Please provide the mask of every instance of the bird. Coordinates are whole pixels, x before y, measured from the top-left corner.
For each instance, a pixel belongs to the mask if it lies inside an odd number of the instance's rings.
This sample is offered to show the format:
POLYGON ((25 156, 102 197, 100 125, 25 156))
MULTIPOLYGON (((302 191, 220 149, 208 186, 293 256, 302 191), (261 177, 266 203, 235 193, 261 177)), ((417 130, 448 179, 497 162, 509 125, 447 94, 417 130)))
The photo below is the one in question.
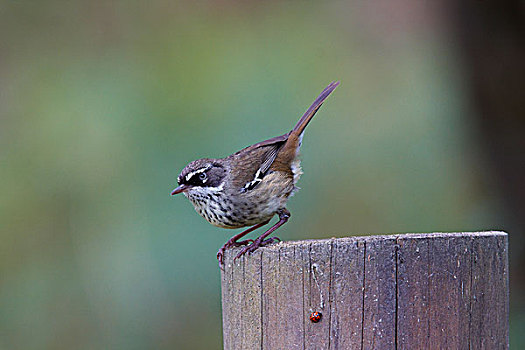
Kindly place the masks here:
POLYGON ((224 158, 204 158, 190 162, 180 173, 177 178, 178 186, 172 191, 171 195, 182 193, 187 197, 199 214, 214 226, 230 229, 250 227, 230 238, 216 253, 220 268, 224 267, 224 254, 228 248, 244 246, 235 257, 234 261, 244 255, 253 253, 258 248, 281 240, 277 237, 267 237, 289 220, 291 213, 286 207, 288 200, 299 189, 296 185, 302 173, 299 154, 305 129, 328 96, 338 87, 340 81, 333 81, 326 87, 302 116, 290 132, 249 146, 224 158), (239 240, 249 233, 269 223, 276 214, 280 220, 255 239, 239 240))

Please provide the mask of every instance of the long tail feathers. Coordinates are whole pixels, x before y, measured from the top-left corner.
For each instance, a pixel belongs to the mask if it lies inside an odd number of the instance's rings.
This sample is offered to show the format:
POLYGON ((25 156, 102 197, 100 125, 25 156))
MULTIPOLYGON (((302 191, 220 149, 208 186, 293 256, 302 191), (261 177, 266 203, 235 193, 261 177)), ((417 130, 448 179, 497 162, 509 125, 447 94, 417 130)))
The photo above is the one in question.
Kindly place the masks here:
POLYGON ((306 127, 328 96, 335 90, 340 83, 339 81, 334 81, 327 86, 308 109, 300 119, 292 130, 290 134, 294 134, 298 137, 300 137, 306 127))

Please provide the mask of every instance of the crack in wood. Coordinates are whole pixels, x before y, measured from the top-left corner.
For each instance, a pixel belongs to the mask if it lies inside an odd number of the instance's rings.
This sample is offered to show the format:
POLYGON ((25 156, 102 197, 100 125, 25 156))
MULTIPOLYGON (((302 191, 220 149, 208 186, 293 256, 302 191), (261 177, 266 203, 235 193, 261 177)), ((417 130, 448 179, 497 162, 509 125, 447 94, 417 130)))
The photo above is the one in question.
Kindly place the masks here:
POLYGON ((399 244, 398 237, 395 242, 394 249, 395 272, 395 308, 394 313, 395 311, 394 322, 395 322, 394 329, 394 344, 396 350, 398 347, 398 303, 399 299, 398 280, 398 269, 399 259, 398 254, 399 248, 399 244))
POLYGON ((318 264, 317 263, 313 263, 315 264, 312 264, 312 275, 314 279, 316 285, 320 296, 320 302, 319 306, 322 311, 324 308, 324 300, 321 288, 318 280, 316 274, 317 272, 319 275, 323 275, 322 271, 320 269, 318 264))
POLYGON ((364 336, 365 314, 365 306, 366 284, 366 247, 367 249, 366 241, 364 241, 364 245, 363 264, 363 268, 362 289, 362 303, 361 308, 362 312, 361 319, 361 350, 363 350, 364 346, 364 336))
POLYGON ((331 344, 331 313, 332 315, 331 308, 331 299, 332 277, 332 268, 333 264, 332 260, 333 256, 333 247, 334 243, 332 239, 330 245, 329 267, 330 268, 329 273, 328 295, 328 309, 327 307, 328 313, 328 348, 330 348, 331 344))
POLYGON ((263 315, 264 317, 263 293, 264 289, 263 280, 263 256, 264 252, 262 251, 260 255, 259 265, 260 281, 260 287, 261 285, 260 294, 260 321, 261 325, 260 330, 261 328, 260 335, 260 349, 263 350, 264 328, 264 320, 263 315))

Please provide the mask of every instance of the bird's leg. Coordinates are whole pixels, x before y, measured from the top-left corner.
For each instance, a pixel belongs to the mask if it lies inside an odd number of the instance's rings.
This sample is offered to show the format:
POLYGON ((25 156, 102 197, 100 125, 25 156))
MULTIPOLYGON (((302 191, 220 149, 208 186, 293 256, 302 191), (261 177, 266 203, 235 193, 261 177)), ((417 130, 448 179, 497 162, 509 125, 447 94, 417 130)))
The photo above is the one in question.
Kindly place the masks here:
POLYGON ((277 212, 280 220, 273 226, 260 236, 252 243, 241 250, 234 259, 234 262, 238 258, 247 253, 252 253, 258 248, 274 242, 276 240, 281 240, 277 237, 273 237, 266 239, 267 235, 268 236, 278 228, 287 222, 291 215, 291 214, 285 207, 277 212))
POLYGON ((231 247, 236 247, 249 244, 254 242, 250 239, 238 242, 237 240, 258 228, 259 228, 267 224, 269 221, 268 219, 267 221, 257 224, 236 235, 232 237, 221 247, 217 253, 217 258, 221 267, 223 264, 223 259, 225 250, 231 247))

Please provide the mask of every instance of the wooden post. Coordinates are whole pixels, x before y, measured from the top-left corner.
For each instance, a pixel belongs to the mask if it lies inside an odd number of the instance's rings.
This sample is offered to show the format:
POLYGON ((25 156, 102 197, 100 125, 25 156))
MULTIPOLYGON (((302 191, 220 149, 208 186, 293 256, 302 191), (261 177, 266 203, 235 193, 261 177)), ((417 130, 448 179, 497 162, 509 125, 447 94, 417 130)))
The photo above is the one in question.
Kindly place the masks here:
POLYGON ((279 243, 262 248, 251 255, 232 262, 239 248, 234 248, 226 252, 222 284, 223 329, 225 349, 484 349, 508 349, 508 279, 507 234, 503 232, 480 232, 476 233, 443 233, 356 237, 279 243), (310 321, 311 312, 319 312, 323 315, 318 323, 310 321))

